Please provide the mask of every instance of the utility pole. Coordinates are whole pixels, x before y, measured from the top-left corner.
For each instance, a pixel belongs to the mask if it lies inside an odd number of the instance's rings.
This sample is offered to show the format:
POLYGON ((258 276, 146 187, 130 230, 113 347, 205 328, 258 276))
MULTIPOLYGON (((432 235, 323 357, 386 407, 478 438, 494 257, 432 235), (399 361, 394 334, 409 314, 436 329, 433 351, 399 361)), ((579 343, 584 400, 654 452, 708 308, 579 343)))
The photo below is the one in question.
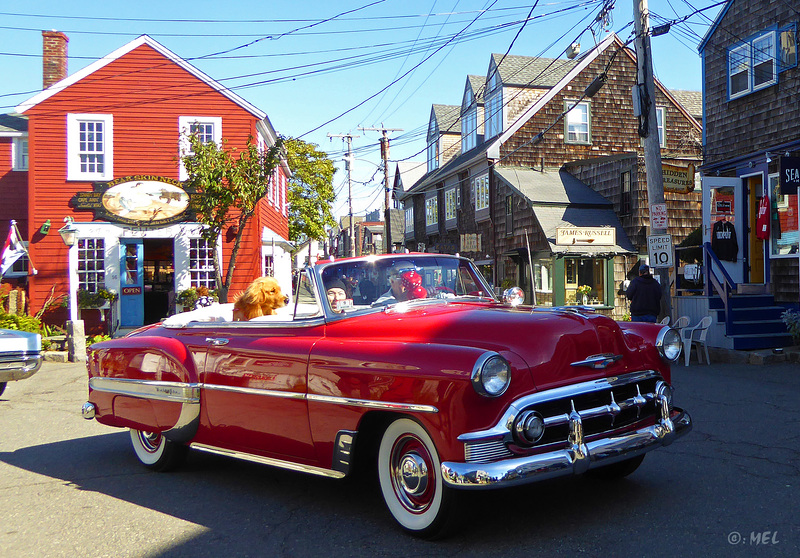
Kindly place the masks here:
POLYGON ((359 129, 363 131, 382 131, 381 144, 381 155, 384 165, 384 187, 385 191, 384 214, 385 227, 384 242, 385 253, 391 253, 392 249, 391 226, 390 218, 391 198, 391 189, 389 183, 389 143, 388 132, 393 131, 403 131, 403 129, 391 129, 385 128, 382 123, 382 128, 370 128, 360 127, 359 129))
MULTIPOLYGON (((636 36, 635 45, 637 59, 638 77, 637 81, 640 116, 639 134, 643 139, 650 222, 650 235, 667 235, 667 228, 654 228, 653 223, 653 205, 665 205, 662 167, 655 100, 655 86, 654 82, 650 40, 649 11, 647 0, 633 0, 634 20, 636 36)), ((669 278, 669 268, 657 267, 658 273, 668 316, 672 315, 669 278)))
POLYGON ((347 152, 345 158, 345 168, 347 172, 348 191, 349 211, 349 237, 350 245, 349 247, 350 257, 355 257, 354 221, 352 197, 351 174, 351 167, 353 159, 352 152, 352 139, 360 137, 349 134, 330 134, 326 134, 331 140, 335 137, 343 138, 347 145, 347 152))

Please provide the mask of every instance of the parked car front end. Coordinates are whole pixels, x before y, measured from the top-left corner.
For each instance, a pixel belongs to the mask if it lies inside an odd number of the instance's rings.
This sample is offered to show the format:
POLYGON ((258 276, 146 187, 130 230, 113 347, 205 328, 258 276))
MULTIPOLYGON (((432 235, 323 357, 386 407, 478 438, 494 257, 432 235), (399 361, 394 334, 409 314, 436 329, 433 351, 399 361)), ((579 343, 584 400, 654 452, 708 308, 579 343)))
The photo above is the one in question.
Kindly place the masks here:
POLYGON ((41 336, 37 333, 0 329, 0 395, 4 392, 7 382, 27 379, 38 371, 42 364, 41 343, 41 336))

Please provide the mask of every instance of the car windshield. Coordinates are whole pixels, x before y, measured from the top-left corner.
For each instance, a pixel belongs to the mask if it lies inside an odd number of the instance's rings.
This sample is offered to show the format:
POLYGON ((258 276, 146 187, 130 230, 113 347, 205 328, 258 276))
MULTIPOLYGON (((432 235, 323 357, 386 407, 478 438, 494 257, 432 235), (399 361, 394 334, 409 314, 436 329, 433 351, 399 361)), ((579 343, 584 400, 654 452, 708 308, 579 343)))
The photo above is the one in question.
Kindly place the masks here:
POLYGON ((469 261, 454 257, 423 256, 403 254, 395 257, 352 260, 324 264, 320 273, 329 308, 334 312, 343 312, 385 306, 399 302, 422 299, 453 299, 459 297, 483 297, 494 298, 492 291, 481 278, 479 273, 469 261))

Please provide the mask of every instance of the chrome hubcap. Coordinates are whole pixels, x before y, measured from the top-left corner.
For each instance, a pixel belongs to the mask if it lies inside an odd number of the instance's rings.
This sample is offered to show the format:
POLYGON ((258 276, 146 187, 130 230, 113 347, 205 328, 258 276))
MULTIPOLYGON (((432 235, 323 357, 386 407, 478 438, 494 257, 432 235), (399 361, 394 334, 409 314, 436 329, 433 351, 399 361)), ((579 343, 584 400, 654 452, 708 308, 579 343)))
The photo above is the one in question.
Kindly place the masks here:
POLYGON ((428 468, 423 458, 415 453, 404 456, 400 464, 400 480, 402 488, 406 493, 412 496, 418 496, 426 491, 428 484, 428 468))

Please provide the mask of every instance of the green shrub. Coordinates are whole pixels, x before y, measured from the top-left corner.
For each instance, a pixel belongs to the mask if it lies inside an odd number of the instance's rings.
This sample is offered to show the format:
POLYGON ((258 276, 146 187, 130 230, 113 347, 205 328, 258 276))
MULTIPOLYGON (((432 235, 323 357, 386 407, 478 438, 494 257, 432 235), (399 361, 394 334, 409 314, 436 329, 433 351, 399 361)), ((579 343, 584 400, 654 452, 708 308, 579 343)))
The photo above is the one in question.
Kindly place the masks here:
POLYGON ((81 289, 77 291, 77 299, 78 307, 83 309, 96 308, 103 306, 107 301, 112 302, 117 298, 116 292, 101 289, 96 292, 91 292, 81 289))
POLYGON ((41 333, 42 327, 40 320, 34 317, 21 315, 9 314, 3 311, 0 311, 0 329, 7 329, 30 332, 37 333, 41 333))
POLYGON ((794 342, 800 344, 800 311, 796 311, 790 309, 783 312, 781 316, 783 321, 787 328, 788 332, 792 335, 794 342))

